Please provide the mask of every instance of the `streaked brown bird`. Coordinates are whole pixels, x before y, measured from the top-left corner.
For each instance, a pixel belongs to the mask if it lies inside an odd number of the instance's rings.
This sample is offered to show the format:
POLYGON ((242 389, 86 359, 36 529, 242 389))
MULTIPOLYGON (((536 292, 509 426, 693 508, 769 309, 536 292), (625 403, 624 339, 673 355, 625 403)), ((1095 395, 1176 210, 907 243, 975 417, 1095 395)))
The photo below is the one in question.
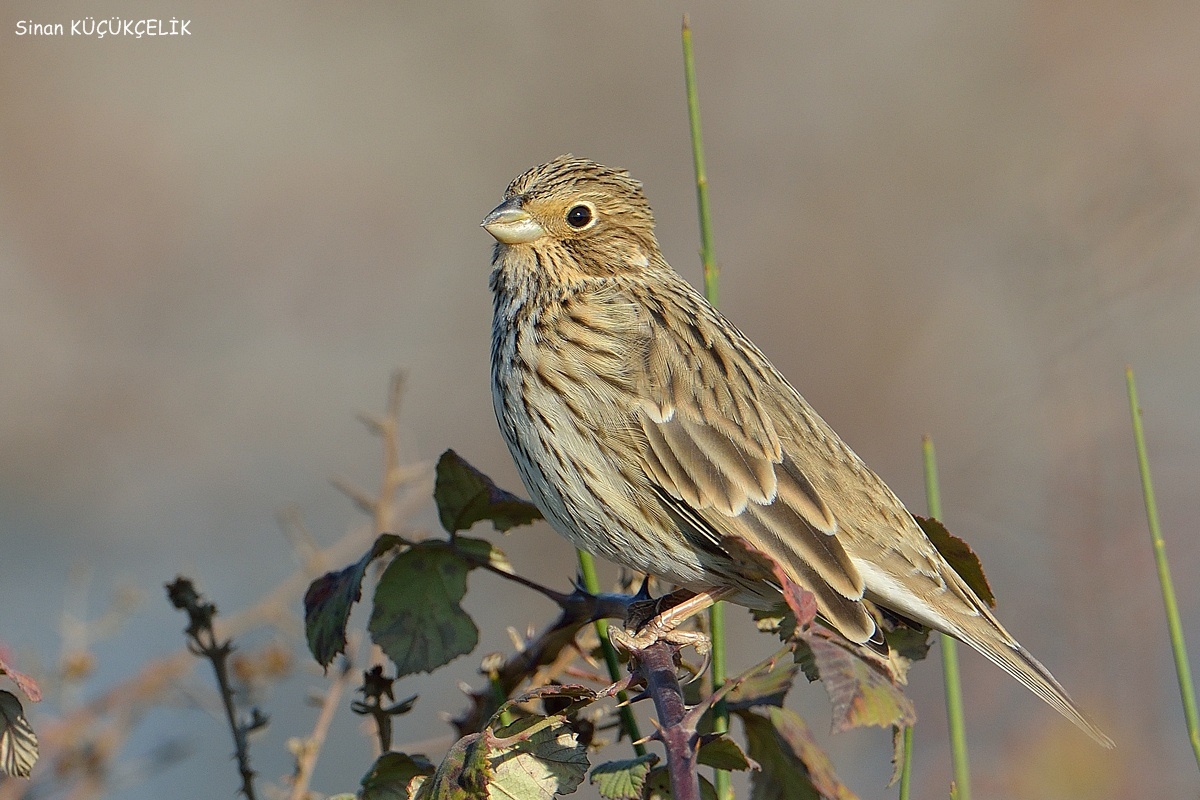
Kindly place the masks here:
POLYGON ((665 262, 655 238, 653 216, 640 183, 623 171, 567 155, 525 172, 508 186, 503 201, 481 223, 496 240, 490 283, 495 298, 491 354, 494 408, 503 434, 531 497, 554 528, 581 549, 697 592, 701 603, 721 596, 756 609, 779 602, 778 584, 729 548, 730 537, 738 537, 773 558, 794 582, 814 594, 821 617, 853 643, 867 643, 876 632, 871 602, 961 640, 997 664, 1107 748, 1113 742, 1083 715, 1051 673, 1017 642, 937 551, 900 500, 835 433, 749 340, 665 262))

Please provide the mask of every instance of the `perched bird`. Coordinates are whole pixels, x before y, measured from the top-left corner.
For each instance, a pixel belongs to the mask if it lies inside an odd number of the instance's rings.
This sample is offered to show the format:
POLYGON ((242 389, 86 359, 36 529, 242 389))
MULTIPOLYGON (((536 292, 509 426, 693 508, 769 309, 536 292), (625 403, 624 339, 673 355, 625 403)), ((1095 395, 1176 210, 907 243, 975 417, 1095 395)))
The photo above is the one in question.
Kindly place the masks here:
POLYGON ((1113 742, 1083 715, 1051 673, 1017 642, 937 551, 900 500, 837 435, 749 340, 665 262, 655 238, 653 216, 640 184, 625 172, 566 155, 525 172, 508 186, 503 201, 481 223, 496 240, 490 283, 495 298, 491 351, 493 401, 499 425, 530 496, 554 528, 581 549, 700 593, 701 600, 725 597, 748 607, 765 608, 780 602, 778 583, 728 546, 735 536, 778 562, 791 580, 814 594, 820 617, 852 642, 866 643, 877 633, 871 602, 962 641, 989 658, 1107 748, 1113 742))

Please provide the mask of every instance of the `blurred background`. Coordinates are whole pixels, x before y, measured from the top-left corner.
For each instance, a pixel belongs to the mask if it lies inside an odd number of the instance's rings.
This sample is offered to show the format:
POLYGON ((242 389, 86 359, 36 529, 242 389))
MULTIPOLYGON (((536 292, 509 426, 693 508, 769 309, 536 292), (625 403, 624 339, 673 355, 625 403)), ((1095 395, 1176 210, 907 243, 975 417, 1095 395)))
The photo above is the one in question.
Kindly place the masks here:
MULTIPOLYGON (((391 370, 407 372, 401 424, 402 460, 428 468, 450 446, 511 489, 522 488, 495 427, 488 386, 490 237, 477 226, 514 175, 566 151, 628 169, 645 183, 668 260, 698 284, 697 229, 679 40, 681 13, 692 14, 723 308, 917 513, 925 511, 919 441, 928 432, 938 447, 946 523, 978 551, 999 599, 999 615, 1119 742, 1103 753, 1012 680, 974 654, 963 657, 976 797, 1076 798, 1191 795, 1196 784, 1163 623, 1133 451, 1122 370, 1132 364, 1139 381, 1159 502, 1193 660, 1200 641, 1197 467, 1200 463, 1200 47, 1200 4, 1055 2, 887 5, 662 3, 398 3, 110 3, 0 3, 0 641, 17 665, 41 678, 48 699, 30 710, 37 729, 181 648, 184 618, 166 604, 161 586, 183 571, 227 614, 250 607, 300 566, 276 516, 294 512, 322 546, 365 522, 329 478, 378 486, 379 448, 353 415, 382 410, 391 370), (96 16, 190 19, 190 36, 154 39, 16 36, 18 20, 53 23, 96 16), (68 666, 87 678, 60 692, 55 676, 68 666)), ((237 782, 207 670, 197 670, 118 743, 98 781, 98 796, 140 799, 232 795, 237 782)), ((466 604, 484 632, 480 650, 437 674, 404 680, 397 691, 422 694, 416 711, 398 721, 396 747, 439 755, 450 739, 439 713, 463 708, 454 681, 478 682, 478 656, 512 649, 503 627, 545 624, 553 609, 526 593, 477 574, 466 604)), ((249 651, 275 642, 296 655, 290 678, 258 699, 274 720, 251 752, 265 782, 290 771, 287 738, 306 735, 317 712, 301 699, 326 683, 303 651, 296 594, 276 632, 261 629, 238 641, 249 651)), ((862 798, 890 798, 890 735, 878 730, 829 735, 824 690, 799 685, 791 701, 828 745, 841 775, 862 798)), ((910 678, 918 710, 914 789, 918 797, 946 796, 950 772, 937 650, 910 678)), ((352 792, 372 757, 354 718, 343 707, 317 769, 315 790, 352 792)), ((574 570, 574 554, 545 525, 495 538, 521 568, 565 588, 574 570)), ((735 671, 774 650, 735 608, 735 671)), ((437 530, 431 502, 419 501, 407 525, 437 530)))

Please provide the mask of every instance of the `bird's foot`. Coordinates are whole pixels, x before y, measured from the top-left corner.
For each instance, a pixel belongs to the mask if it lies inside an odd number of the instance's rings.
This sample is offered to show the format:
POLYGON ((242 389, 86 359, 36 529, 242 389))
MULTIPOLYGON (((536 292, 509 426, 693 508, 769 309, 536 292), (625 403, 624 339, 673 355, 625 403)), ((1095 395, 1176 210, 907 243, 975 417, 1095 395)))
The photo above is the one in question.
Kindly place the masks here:
POLYGON ((660 641, 679 646, 693 646, 699 654, 706 655, 711 649, 711 641, 703 631, 671 629, 665 631, 658 626, 648 624, 635 631, 627 630, 614 626, 609 627, 609 637, 614 646, 632 653, 643 650, 660 641))
POLYGON ((632 652, 640 651, 659 641, 663 641, 680 646, 693 646, 700 655, 707 655, 711 649, 711 641, 703 631, 679 630, 680 626, 694 615, 708 608, 718 601, 734 593, 734 589, 723 588, 702 591, 698 593, 676 592, 654 600, 631 604, 624 631, 610 626, 610 638, 614 645, 632 652))

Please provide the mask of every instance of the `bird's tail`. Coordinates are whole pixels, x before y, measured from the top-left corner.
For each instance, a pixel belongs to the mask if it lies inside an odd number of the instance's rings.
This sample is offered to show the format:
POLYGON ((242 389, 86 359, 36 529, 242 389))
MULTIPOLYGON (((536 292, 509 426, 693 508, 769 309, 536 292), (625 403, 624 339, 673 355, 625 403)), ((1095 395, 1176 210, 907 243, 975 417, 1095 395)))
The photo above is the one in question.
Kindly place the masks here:
POLYGON ((1013 638, 980 602, 978 608, 980 615, 961 625, 953 625, 955 629, 948 632, 982 654, 1036 694, 1105 748, 1114 748, 1114 742, 1080 710, 1051 672, 1013 638))

